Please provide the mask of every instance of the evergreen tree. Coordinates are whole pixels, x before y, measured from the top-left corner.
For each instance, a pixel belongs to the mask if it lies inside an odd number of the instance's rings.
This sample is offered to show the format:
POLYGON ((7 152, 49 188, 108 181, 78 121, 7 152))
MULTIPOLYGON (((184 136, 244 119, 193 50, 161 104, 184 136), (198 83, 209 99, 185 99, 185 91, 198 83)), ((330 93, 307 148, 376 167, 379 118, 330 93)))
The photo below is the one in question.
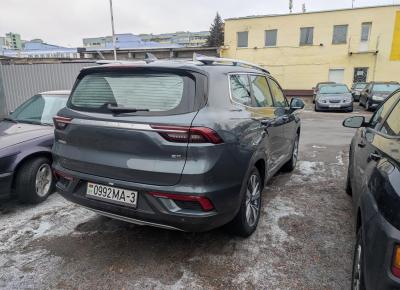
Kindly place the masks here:
POLYGON ((224 41, 224 36, 223 27, 224 25, 221 17, 218 12, 217 13, 214 19, 213 23, 210 28, 210 34, 208 37, 207 42, 207 46, 212 47, 218 47, 223 45, 224 41))

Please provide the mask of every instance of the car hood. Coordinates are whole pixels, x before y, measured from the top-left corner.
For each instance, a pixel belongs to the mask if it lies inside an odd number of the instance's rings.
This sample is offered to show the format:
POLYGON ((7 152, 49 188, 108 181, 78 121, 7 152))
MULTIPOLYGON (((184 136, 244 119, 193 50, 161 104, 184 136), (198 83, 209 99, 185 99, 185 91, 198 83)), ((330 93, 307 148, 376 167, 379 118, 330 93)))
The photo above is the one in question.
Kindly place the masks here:
POLYGON ((372 95, 381 97, 386 98, 392 93, 390 92, 373 92, 372 95))
POLYGON ((18 123, 13 123, 6 121, 2 121, 0 124, 0 149, 1 149, 34 139, 53 134, 54 128, 50 126, 45 126, 28 124, 18 123))

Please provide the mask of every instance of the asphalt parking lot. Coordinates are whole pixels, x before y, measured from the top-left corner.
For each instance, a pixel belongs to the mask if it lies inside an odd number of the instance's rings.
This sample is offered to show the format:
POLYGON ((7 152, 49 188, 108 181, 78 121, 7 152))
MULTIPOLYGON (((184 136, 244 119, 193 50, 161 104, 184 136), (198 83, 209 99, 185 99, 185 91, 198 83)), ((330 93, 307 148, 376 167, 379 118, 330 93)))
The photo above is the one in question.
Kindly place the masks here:
POLYGON ((300 160, 294 173, 278 174, 264 190, 262 213, 257 231, 248 239, 232 237, 220 229, 205 233, 185 233, 132 225, 100 216, 66 201, 57 194, 53 194, 46 202, 38 206, 25 206, 12 201, 0 205, 0 288, 11 289, 31 288, 44 289, 118 289, 151 288, 196 289, 200 288, 277 289, 349 289, 354 239, 354 229, 350 197, 344 192, 349 144, 355 130, 343 128, 341 123, 345 117, 359 114, 370 115, 357 107, 354 113, 318 113, 308 110, 302 112, 302 133, 300 147, 300 160))

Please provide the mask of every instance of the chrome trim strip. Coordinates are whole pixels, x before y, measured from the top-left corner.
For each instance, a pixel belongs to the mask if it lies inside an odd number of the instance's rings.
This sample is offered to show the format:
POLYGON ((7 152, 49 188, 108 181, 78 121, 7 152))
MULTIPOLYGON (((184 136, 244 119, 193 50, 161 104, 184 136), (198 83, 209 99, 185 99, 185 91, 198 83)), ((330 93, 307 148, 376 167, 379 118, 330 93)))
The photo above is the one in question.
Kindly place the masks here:
POLYGON ((103 121, 99 120, 79 119, 72 119, 71 124, 90 126, 105 127, 112 128, 125 129, 132 130, 153 131, 157 131, 159 130, 154 129, 148 124, 131 123, 123 122, 103 121))
POLYGON ((90 208, 85 206, 82 206, 85 208, 101 215, 115 219, 135 224, 143 226, 151 226, 166 229, 172 230, 183 231, 183 230, 170 226, 166 225, 149 222, 123 216, 95 209, 90 208))
POLYGON ((157 125, 156 124, 157 128, 152 128, 149 124, 133 123, 124 122, 104 121, 100 120, 78 119, 72 119, 71 124, 87 126, 92 126, 112 128, 122 129, 135 130, 144 131, 167 132, 181 133, 185 133, 189 130, 182 126, 157 125))

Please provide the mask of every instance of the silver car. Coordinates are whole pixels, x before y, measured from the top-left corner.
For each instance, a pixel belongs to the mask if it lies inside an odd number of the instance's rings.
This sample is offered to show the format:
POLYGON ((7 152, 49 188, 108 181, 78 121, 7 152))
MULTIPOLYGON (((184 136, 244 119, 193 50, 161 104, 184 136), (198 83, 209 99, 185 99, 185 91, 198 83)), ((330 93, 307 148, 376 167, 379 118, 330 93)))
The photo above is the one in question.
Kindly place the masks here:
POLYGON ((348 88, 345 84, 341 84, 335 83, 337 84, 326 85, 322 87, 318 92, 316 96, 315 107, 315 111, 340 111, 353 112, 353 96, 348 88))

